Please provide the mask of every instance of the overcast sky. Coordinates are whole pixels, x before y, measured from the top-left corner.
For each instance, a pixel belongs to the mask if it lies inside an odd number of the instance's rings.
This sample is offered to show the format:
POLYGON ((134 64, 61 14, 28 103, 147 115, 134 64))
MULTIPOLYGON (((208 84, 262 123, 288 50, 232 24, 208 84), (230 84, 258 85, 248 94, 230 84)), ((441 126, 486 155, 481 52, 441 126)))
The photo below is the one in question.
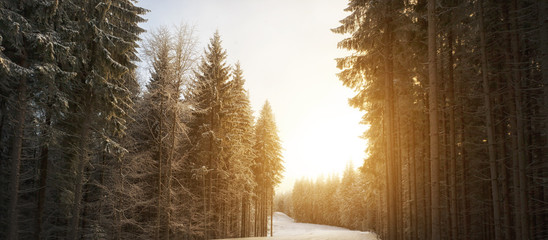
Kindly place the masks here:
POLYGON ((295 180, 301 177, 315 177, 321 174, 341 173, 348 161, 353 161, 355 166, 361 166, 366 145, 365 140, 358 138, 366 128, 359 124, 362 113, 348 106, 347 99, 353 95, 352 91, 343 86, 336 76, 338 72, 334 58, 346 55, 344 51, 337 49, 336 44, 344 37, 333 33, 329 29, 339 26, 339 21, 346 16, 346 0, 142 0, 136 5, 152 10, 145 17, 149 21, 141 25, 144 29, 152 29, 161 25, 172 26, 182 22, 195 26, 199 42, 199 52, 202 53, 214 32, 218 30, 228 55, 228 65, 240 61, 246 80, 246 87, 249 91, 253 110, 257 112, 268 98, 273 109, 283 147, 283 155, 285 168, 284 179, 278 189, 279 193, 291 190, 295 180))

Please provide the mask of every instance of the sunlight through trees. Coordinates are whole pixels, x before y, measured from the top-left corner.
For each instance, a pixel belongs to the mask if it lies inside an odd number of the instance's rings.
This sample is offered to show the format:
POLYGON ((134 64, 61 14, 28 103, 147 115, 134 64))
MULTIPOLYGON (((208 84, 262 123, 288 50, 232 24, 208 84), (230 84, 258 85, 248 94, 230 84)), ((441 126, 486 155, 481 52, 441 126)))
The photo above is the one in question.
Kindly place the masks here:
MULTIPOLYGON (((1 0, 0 5, 0 210, 0 239, 211 239, 273 236, 274 210, 282 211, 301 223, 291 225, 305 227, 308 222, 377 233, 352 232, 352 236, 379 236, 383 239, 548 239, 548 1, 538 0, 348 0, 347 14, 331 32, 344 38, 336 47, 346 50, 346 56, 336 59, 340 83, 356 92, 348 104, 363 112, 365 158, 361 166, 348 165, 343 173, 296 181, 292 192, 276 195, 275 188, 281 182, 284 169, 283 150, 272 106, 267 100, 255 120, 246 84, 246 76, 239 62, 231 63, 218 31, 213 34, 203 52, 199 53, 195 28, 184 24, 145 31, 139 25, 148 11, 132 0, 35 0, 15 1, 1 0), (147 67, 140 80, 138 65, 147 67)), ((341 154, 315 161, 345 161, 346 152, 333 143, 350 143, 338 135, 346 126, 320 123, 302 118, 304 135, 321 136, 316 142, 294 143, 315 154, 298 156, 315 160, 324 146, 341 154)), ((270 69, 269 77, 287 76, 275 66, 263 63, 265 56, 257 54, 256 61, 270 69)), ((292 91, 300 94, 304 89, 325 93, 292 80, 292 91)), ((298 49, 297 43, 272 47, 298 49)), ((333 98, 314 106, 328 114, 323 107, 333 98)), ((292 219, 278 212, 287 227, 292 219)), ((300 68, 305 62, 282 61, 300 68)), ((299 36, 282 36, 290 40, 299 36)))

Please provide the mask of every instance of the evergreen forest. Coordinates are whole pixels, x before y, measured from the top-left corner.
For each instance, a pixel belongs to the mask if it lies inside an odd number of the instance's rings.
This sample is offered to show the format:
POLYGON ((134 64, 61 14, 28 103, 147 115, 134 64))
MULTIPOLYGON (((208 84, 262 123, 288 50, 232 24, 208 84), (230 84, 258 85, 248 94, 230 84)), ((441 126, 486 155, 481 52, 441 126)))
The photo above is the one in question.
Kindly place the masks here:
POLYGON ((146 20, 141 17, 148 11, 129 0, 94 0, 48 1, 27 0, 23 1, 0 1, 0 213, 0 239, 208 239, 267 235, 268 218, 272 213, 274 188, 280 181, 282 171, 281 144, 271 106, 267 100, 256 121, 251 109, 243 71, 238 63, 226 63, 227 53, 223 48, 220 35, 215 32, 203 54, 199 54, 192 27, 182 25, 173 29, 159 28, 146 33, 138 24, 146 20), (149 68, 146 86, 139 86, 136 66, 144 62, 149 68), (143 54, 137 54, 140 46, 143 54))
POLYGON ((147 11, 134 0, 0 0, 0 239, 185 239, 199 240, 273 236, 274 211, 282 211, 299 222, 329 225, 376 233, 380 239, 494 239, 511 240, 548 239, 548 0, 346 0, 345 16, 334 29, 324 29, 343 39, 334 48, 345 50, 345 56, 335 59, 340 83, 356 93, 347 103, 364 114, 360 122, 368 127, 361 137, 368 140, 362 166, 348 164, 344 173, 296 181, 291 191, 276 195, 276 188, 283 180, 284 165, 282 141, 270 102, 266 101, 258 113, 253 112, 244 70, 239 62, 230 62, 219 31, 213 33, 202 52, 193 26, 181 24, 174 27, 142 28, 147 11))
POLYGON ((346 9, 347 15, 332 32, 345 36, 337 47, 348 50, 347 56, 336 59, 340 81, 357 93, 349 101, 350 105, 364 112, 362 122, 370 126, 362 136, 370 141, 365 151, 369 154, 357 171, 349 166, 341 178, 334 176, 296 181, 293 192, 276 198, 276 207, 300 221, 332 225, 376 233, 383 239, 548 239, 548 0, 476 0, 472 1, 450 0, 390 0, 374 1, 350 0, 346 9))

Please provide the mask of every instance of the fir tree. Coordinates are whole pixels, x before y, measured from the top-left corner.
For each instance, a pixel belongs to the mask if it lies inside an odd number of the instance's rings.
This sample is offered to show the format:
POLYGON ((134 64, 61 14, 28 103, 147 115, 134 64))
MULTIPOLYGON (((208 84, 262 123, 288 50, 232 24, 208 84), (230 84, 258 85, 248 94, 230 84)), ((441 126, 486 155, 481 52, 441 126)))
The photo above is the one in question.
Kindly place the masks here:
POLYGON ((193 117, 189 123, 189 143, 192 144, 189 156, 189 161, 193 169, 205 169, 202 175, 203 181, 197 183, 201 189, 201 198, 203 203, 202 210, 202 224, 204 224, 205 228, 203 233, 206 239, 215 238, 218 233, 218 225, 220 222, 219 206, 222 206, 221 199, 221 179, 226 178, 226 162, 224 162, 226 156, 223 156, 223 144, 222 115, 225 111, 225 107, 224 103, 227 99, 227 92, 229 76, 229 67, 225 64, 226 55, 226 51, 222 49, 220 36, 217 31, 210 40, 208 47, 196 72, 196 79, 189 93, 190 97, 194 104, 194 110, 193 117))
POLYGON ((282 149, 273 113, 269 102, 266 101, 261 111, 260 116, 255 125, 255 139, 254 148, 256 156, 255 160, 254 173, 257 184, 255 192, 256 197, 255 236, 267 236, 267 222, 268 212, 272 216, 272 207, 274 192, 274 187, 279 184, 282 176, 283 169, 283 162, 281 153, 282 149))
MULTIPOLYGON (((144 14, 146 10, 135 6, 132 2, 124 0, 110 1, 101 1, 75 1, 67 10, 67 15, 78 21, 76 30, 71 37, 77 43, 71 51, 78 58, 74 68, 78 75, 67 87, 70 91, 69 100, 69 109, 65 119, 64 131, 68 133, 62 142, 66 147, 63 156, 65 164, 60 171, 70 170, 74 175, 65 175, 61 178, 66 184, 58 186, 60 191, 68 195, 72 201, 62 203, 57 209, 68 209, 63 214, 68 222, 66 237, 75 238, 85 235, 93 235, 110 226, 117 226, 121 223, 116 220, 112 224, 100 223, 101 216, 94 214, 95 204, 83 194, 102 190, 93 182, 103 175, 100 168, 92 172, 90 166, 100 165, 103 159, 117 162, 126 151, 116 140, 125 134, 128 113, 131 109, 133 95, 128 88, 135 79, 131 75, 137 66, 132 62, 138 60, 136 53, 138 37, 144 30, 136 25, 144 20, 139 15, 144 14), (93 153, 105 154, 106 159, 93 153)), ((115 215, 108 219, 118 219, 115 215)))
POLYGON ((228 237, 247 236, 245 229, 249 220, 250 202, 250 198, 255 182, 251 170, 251 166, 253 166, 254 154, 252 147, 253 143, 253 119, 251 107, 247 92, 244 88, 245 81, 242 70, 239 63, 236 63, 232 78, 225 90, 226 99, 224 103, 225 110, 222 114, 223 144, 223 153, 227 177, 222 180, 226 186, 224 188, 225 208, 224 231, 223 236, 228 237))
POLYGON ((385 1, 350 1, 346 11, 351 12, 333 32, 350 35, 337 46, 353 51, 352 55, 336 60, 341 71, 339 78, 345 85, 357 91, 356 96, 349 101, 351 105, 366 111, 363 121, 371 126, 364 135, 369 141, 367 150, 368 154, 361 169, 365 198, 368 207, 366 223, 380 234, 391 239, 427 239, 432 238, 455 239, 460 237, 484 239, 524 239, 544 237, 541 209, 547 208, 533 203, 544 200, 545 184, 532 180, 546 172, 538 164, 544 153, 542 139, 544 108, 543 57, 537 53, 543 49, 545 21, 538 21, 545 9, 534 1, 512 1, 508 2, 486 1, 385 1))
POLYGON ((29 1, 22 3, 4 1, 0 3, 0 72, 2 79, 0 86, 0 160, 0 171, 4 172, 3 176, 10 176, 10 179, 0 178, 0 183, 9 190, 0 196, 1 205, 8 214, 1 218, 0 222, 5 222, 0 232, 0 237, 14 239, 21 237, 40 236, 43 223, 48 157, 48 148, 55 146, 55 140, 59 135, 52 125, 66 110, 66 94, 60 87, 75 75, 68 66, 71 59, 67 53, 71 43, 62 30, 53 28, 55 24, 62 19, 70 23, 62 14, 64 5, 53 4, 40 1, 29 1), (34 219, 30 227, 20 232, 18 215, 28 219, 34 219), (35 161, 26 161, 27 164, 22 164, 21 159, 33 159, 37 152, 39 153, 40 165, 28 164, 35 161), (32 177, 21 175, 22 172, 34 171, 39 168, 38 182, 32 177), (19 190, 20 186, 26 194, 21 194, 19 190), (39 185, 38 190, 33 184, 39 185))

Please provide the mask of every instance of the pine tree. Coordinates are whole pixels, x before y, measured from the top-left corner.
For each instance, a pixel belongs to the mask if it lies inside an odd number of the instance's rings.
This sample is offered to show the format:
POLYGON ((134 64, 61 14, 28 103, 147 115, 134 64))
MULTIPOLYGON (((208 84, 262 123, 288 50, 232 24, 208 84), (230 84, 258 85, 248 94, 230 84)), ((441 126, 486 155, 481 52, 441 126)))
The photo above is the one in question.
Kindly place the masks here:
POLYGON ((165 202, 171 190, 166 187, 168 175, 167 173, 168 163, 168 152, 170 148, 170 140, 176 138, 169 129, 172 127, 170 123, 173 119, 178 98, 174 82, 175 82, 173 67, 171 63, 173 57, 170 53, 171 43, 170 34, 166 28, 161 28, 153 35, 149 41, 147 51, 152 61, 151 79, 147 87, 148 93, 145 97, 143 102, 148 105, 144 110, 149 112, 145 116, 145 120, 149 130, 143 137, 150 136, 148 140, 151 148, 151 160, 155 162, 155 170, 156 176, 153 181, 156 185, 153 192, 156 204, 155 209, 156 212, 151 214, 155 216, 155 239, 165 239, 169 234, 166 229, 169 225, 167 211, 168 207, 165 202))
MULTIPOLYGON (((255 138, 254 149, 256 154, 254 170, 254 173, 257 184, 255 191, 257 197, 256 202, 257 215, 255 220, 256 228, 255 236, 267 236, 267 220, 269 208, 272 204, 275 186, 280 183, 283 170, 283 162, 281 152, 282 148, 270 103, 266 101, 262 109, 259 117, 255 125, 255 138)), ((272 211, 270 208, 270 214, 272 218, 272 211)))
POLYGON ((104 151, 92 151, 101 146, 105 146, 111 159, 119 159, 125 151, 114 139, 125 134, 127 114, 131 108, 131 100, 132 94, 128 89, 134 79, 128 76, 137 66, 132 62, 138 60, 136 53, 138 37, 144 30, 136 25, 144 20, 139 15, 144 14, 146 10, 135 6, 132 2, 124 0, 110 1, 97 1, 74 2, 66 12, 72 19, 78 20, 77 29, 78 35, 74 31, 72 37, 77 43, 71 51, 76 57, 75 70, 78 74, 75 80, 68 85, 70 91, 69 98, 69 110, 64 120, 66 124, 63 130, 68 133, 62 143, 68 147, 63 154, 66 164, 61 171, 68 170, 74 174, 62 178, 67 183, 58 190, 70 195, 71 201, 63 203, 58 209, 71 209, 65 213, 69 225, 65 236, 73 239, 88 234, 92 234, 97 231, 89 222, 94 222, 97 215, 90 215, 88 220, 86 214, 92 213, 93 204, 87 201, 83 193, 91 191, 93 186, 87 182, 88 176, 101 176, 101 173, 93 173, 89 171, 90 164, 102 158, 92 153, 104 151))
POLYGON ((361 196, 357 193, 359 192, 358 177, 353 166, 350 162, 346 167, 342 177, 341 182, 337 191, 337 195, 339 198, 339 203, 340 221, 342 226, 352 229, 359 229, 361 222, 361 211, 359 211, 359 201, 354 201, 361 196))
POLYGON ((533 1, 511 1, 507 2, 487 1, 388 1, 350 1, 348 9, 350 13, 333 32, 352 35, 339 43, 339 47, 353 51, 352 55, 338 60, 339 77, 345 85, 357 91, 356 96, 350 100, 350 105, 366 111, 363 122, 372 125, 364 135, 369 140, 368 155, 361 169, 367 205, 377 212, 367 211, 367 219, 376 219, 373 228, 379 233, 393 239, 408 236, 413 239, 427 239, 431 238, 454 239, 461 237, 484 239, 523 239, 544 237, 540 201, 545 200, 546 185, 532 179, 542 179, 546 171, 539 164, 544 153, 543 136, 544 96, 542 44, 544 23, 543 4, 533 1), (390 195, 392 177, 399 179, 401 192, 390 195), (389 206, 396 210, 395 220, 389 206), (397 113, 391 117, 390 108, 397 113), (392 28, 386 28, 389 22, 393 23, 392 28), (394 97, 389 93, 392 84, 394 97), (394 78, 386 77, 391 71, 394 78), (386 48, 392 48, 392 55, 386 48), (395 162, 399 164, 385 166, 395 162), (393 65, 388 60, 391 56, 393 65))
POLYGON ((42 223, 43 208, 45 199, 45 181, 47 174, 47 152, 48 146, 53 146, 55 134, 52 128, 52 120, 64 112, 66 101, 60 86, 75 75, 62 63, 67 63, 66 47, 70 45, 70 41, 63 35, 61 30, 54 29, 54 24, 62 17, 60 13, 63 6, 54 5, 38 1, 28 1, 24 3, 7 2, 3 0, 0 4, 0 23, 2 27, 0 31, 0 74, 2 78, 0 85, 0 120, 0 171, 5 172, 2 176, 10 176, 10 179, 0 179, 2 186, 9 190, 2 194, 0 198, 8 219, 1 218, 0 221, 6 222, 0 232, 0 237, 11 239, 23 237, 39 236, 42 223), (21 159, 34 159, 33 151, 39 151, 40 148, 40 187, 37 191, 32 185, 35 178, 29 178, 27 174, 21 176, 22 172, 32 171, 38 167, 31 164, 23 164, 21 159), (21 232, 18 226, 19 220, 18 215, 31 219, 35 219, 30 227, 21 232), (34 206, 33 201, 37 201, 37 209, 28 210, 34 206), (20 186, 27 194, 22 195, 19 190, 20 186), (38 200, 34 198, 36 191, 38 200))
POLYGON ((341 26, 331 31, 340 34, 350 34, 350 36, 339 42, 338 47, 353 51, 352 55, 337 59, 337 67, 342 71, 337 75, 344 85, 355 90, 357 94, 349 101, 350 105, 367 112, 364 116, 363 122, 375 127, 370 128, 366 134, 369 139, 370 164, 383 171, 383 181, 378 183, 386 188, 382 192, 384 200, 378 200, 384 205, 389 225, 387 229, 387 238, 396 239, 404 237, 396 230, 403 228, 401 190, 401 157, 398 151, 400 148, 398 138, 400 130, 397 121, 396 111, 401 101, 398 94, 399 88, 408 88, 414 76, 405 70, 416 61, 417 55, 410 51, 416 48, 411 44, 417 38, 416 27, 412 21, 413 17, 407 14, 399 14, 409 11, 411 7, 407 1, 385 0, 387 1, 350 1, 345 11, 350 12, 348 16, 341 21, 341 26), (408 58, 401 58, 404 54, 408 58))
POLYGON ((244 87, 245 81, 242 70, 238 62, 234 69, 232 79, 229 83, 227 91, 227 95, 232 95, 225 102, 226 109, 224 114, 223 127, 226 131, 224 143, 227 154, 227 171, 232 177, 226 178, 227 186, 227 192, 229 200, 226 207, 228 220, 224 223, 230 225, 226 227, 226 237, 244 237, 250 234, 246 231, 247 225, 250 220, 248 216, 250 211, 250 199, 255 183, 251 169, 252 168, 255 154, 252 148, 253 144, 253 125, 254 121, 248 94, 244 87))
POLYGON ((144 59, 151 68, 149 81, 146 90, 136 104, 136 111, 133 117, 135 121, 131 130, 128 146, 131 150, 129 155, 126 159, 129 165, 126 170, 129 181, 128 190, 124 191, 124 195, 132 195, 133 204, 124 215, 129 215, 141 231, 135 232, 136 235, 148 238, 159 238, 164 239, 175 238, 188 234, 190 230, 183 227, 188 223, 188 209, 192 207, 188 204, 193 196, 188 194, 188 182, 185 165, 185 156, 186 151, 183 147, 183 143, 186 138, 186 127, 183 120, 190 115, 190 110, 181 97, 182 91, 186 86, 195 62, 195 41, 191 28, 186 25, 180 25, 174 33, 163 27, 153 30, 147 37, 143 45, 144 59), (140 193, 135 195, 135 191, 140 193))
POLYGON ((218 227, 220 216, 218 207, 222 205, 220 202, 221 191, 220 187, 221 181, 227 174, 225 166, 223 166, 222 143, 223 145, 222 115, 225 110, 224 102, 227 100, 226 91, 228 87, 229 73, 229 67, 225 64, 226 55, 226 51, 222 49, 220 36, 217 31, 210 40, 210 43, 195 74, 196 79, 189 91, 190 98, 194 104, 192 107, 194 108, 193 117, 189 123, 189 142, 191 146, 189 157, 189 162, 192 168, 196 170, 203 169, 202 181, 197 183, 200 187, 201 196, 200 197, 203 202, 201 208, 203 217, 202 222, 204 226, 203 233, 206 239, 215 238, 218 233, 218 227))

